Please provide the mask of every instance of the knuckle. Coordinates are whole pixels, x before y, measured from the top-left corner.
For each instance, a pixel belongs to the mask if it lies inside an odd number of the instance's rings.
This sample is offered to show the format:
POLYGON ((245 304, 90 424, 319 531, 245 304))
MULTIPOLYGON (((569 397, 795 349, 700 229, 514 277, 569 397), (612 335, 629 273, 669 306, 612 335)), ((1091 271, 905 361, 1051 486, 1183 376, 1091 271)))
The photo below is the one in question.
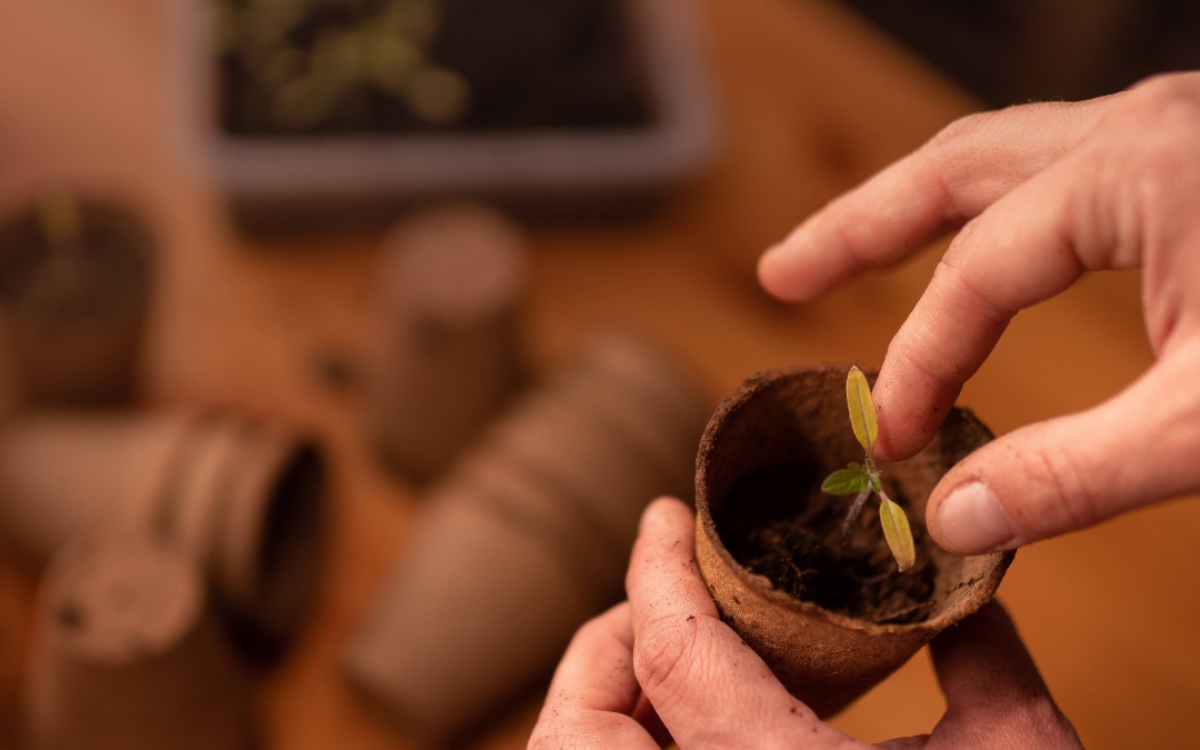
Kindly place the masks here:
POLYGON ((1042 150, 1027 147, 1025 136, 1033 122, 1045 119, 1044 111, 1061 107, 1061 104, 1022 104, 1002 110, 971 113, 950 122, 931 138, 915 155, 918 161, 927 173, 931 188, 941 193, 945 217, 954 222, 960 222, 978 214, 997 198, 1045 167, 1049 160, 1042 150), (980 169, 981 160, 988 168, 980 169))
POLYGON ((1020 746, 1033 747, 1065 747, 1078 746, 1078 739, 1073 728, 1049 695, 1042 695, 1029 697, 1018 710, 1009 714, 1008 720, 1012 729, 1025 735, 1027 743, 1020 746))
POLYGON ((547 730, 543 728, 543 725, 539 723, 534 729, 527 746, 527 750, 550 750, 557 746, 552 743, 552 739, 547 730))
POLYGON ((642 628, 635 647, 634 664, 638 682, 646 693, 671 694, 675 687, 684 683, 690 670, 696 639, 695 618, 686 620, 678 615, 658 618, 647 623, 642 628))
POLYGON ((1123 104, 1117 111, 1116 115, 1120 123, 1131 129, 1144 152, 1154 155, 1164 146, 1172 151, 1169 157, 1174 164, 1178 159, 1177 148, 1194 142, 1194 135, 1200 125, 1200 74, 1157 76, 1139 84, 1122 100, 1123 104))
POLYGON ((1181 221, 1192 215, 1191 197, 1200 189, 1200 174, 1189 167, 1200 160, 1200 141, 1194 136, 1200 129, 1200 74, 1174 74, 1150 78, 1114 98, 1114 106, 1107 112, 1090 139, 1092 150, 1088 152, 1094 172, 1091 182, 1106 189, 1091 191, 1087 226, 1109 226, 1112 234, 1104 244, 1104 264, 1120 267, 1143 263, 1146 256, 1168 246, 1181 221))
POLYGON ((526 745, 527 750, 581 750, 585 748, 606 747, 626 729, 607 720, 610 717, 597 712, 568 711, 561 713, 555 712, 550 718, 544 714, 535 726, 526 745))
POLYGON ((1051 443, 1034 453, 1030 474, 1038 490, 1034 495, 1040 499, 1036 506, 1043 515, 1036 517, 1018 510, 1008 509, 1019 534, 1026 538, 1088 527, 1103 519, 1100 504, 1095 493, 1087 480, 1091 473, 1085 470, 1074 452, 1062 445, 1051 443))
POLYGON ((980 133, 988 127, 996 113, 972 113, 952 121, 931 138, 914 156, 926 171, 934 188, 941 194, 946 217, 956 221, 965 217, 970 211, 956 202, 962 186, 976 179, 968 165, 974 160, 962 158, 964 151, 971 150, 980 133))
POLYGON ((1172 103, 1200 99, 1200 73, 1188 73, 1184 74, 1162 74, 1149 77, 1135 84, 1131 89, 1133 96, 1128 99, 1141 104, 1156 107, 1172 103))
POLYGON ((979 133, 995 117, 995 113, 987 112, 976 112, 957 118, 940 129, 930 140, 927 145, 928 150, 936 153, 946 149, 955 147, 964 140, 979 133))
POLYGON ((527 745, 527 750, 562 750, 562 748, 568 747, 567 738, 557 722, 549 721, 543 717, 535 726, 527 745))
MULTIPOLYGON (((962 267, 963 257, 972 253, 972 248, 989 240, 983 233, 977 233, 978 221, 968 223, 955 239, 935 269, 935 276, 948 295, 952 295, 957 307, 977 319, 999 326, 1007 325, 1022 306, 1013 296, 1004 294, 1002 287, 990 284, 988 277, 970 271, 962 267)), ((954 378, 960 381, 966 379, 970 373, 954 372, 954 378)))

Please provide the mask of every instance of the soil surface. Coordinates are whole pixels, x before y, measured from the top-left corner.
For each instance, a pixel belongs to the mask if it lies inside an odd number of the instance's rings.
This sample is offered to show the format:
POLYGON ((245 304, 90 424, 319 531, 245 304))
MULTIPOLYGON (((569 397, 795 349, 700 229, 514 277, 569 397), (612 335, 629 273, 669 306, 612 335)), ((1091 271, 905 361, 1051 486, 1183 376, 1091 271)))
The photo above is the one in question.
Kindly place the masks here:
POLYGON ((790 464, 757 472, 742 479, 716 511, 714 521, 728 550, 745 568, 769 578, 775 588, 836 613, 874 623, 911 623, 926 620, 932 610, 937 568, 934 556, 928 553, 933 543, 896 486, 889 486, 884 468, 884 488, 890 498, 904 507, 909 516, 917 552, 916 566, 905 572, 899 572, 881 531, 877 495, 869 500, 844 537, 841 529, 854 497, 837 497, 820 492, 821 477, 807 464, 790 464))

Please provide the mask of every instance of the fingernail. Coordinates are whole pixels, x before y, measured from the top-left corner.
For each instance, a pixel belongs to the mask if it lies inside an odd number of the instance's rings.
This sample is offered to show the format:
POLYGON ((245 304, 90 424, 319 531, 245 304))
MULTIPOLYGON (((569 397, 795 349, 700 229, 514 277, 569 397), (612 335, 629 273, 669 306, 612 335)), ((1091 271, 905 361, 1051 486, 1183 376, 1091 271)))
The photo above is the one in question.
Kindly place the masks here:
POLYGON ((976 481, 961 486, 953 491, 941 504, 935 518, 937 536, 944 546, 954 551, 971 554, 1008 548, 1016 538, 1014 526, 993 490, 984 482, 976 481))

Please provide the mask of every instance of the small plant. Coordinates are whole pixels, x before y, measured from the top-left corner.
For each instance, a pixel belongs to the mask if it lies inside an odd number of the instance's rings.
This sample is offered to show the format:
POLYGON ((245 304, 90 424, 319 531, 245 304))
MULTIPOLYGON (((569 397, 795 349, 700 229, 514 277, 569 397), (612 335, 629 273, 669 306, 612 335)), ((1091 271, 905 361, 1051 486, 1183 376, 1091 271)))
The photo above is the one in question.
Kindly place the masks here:
POLYGON ((840 496, 856 495, 842 527, 843 540, 873 491, 880 497, 880 520, 885 538, 901 573, 915 564, 915 547, 908 519, 902 507, 890 499, 883 490, 881 474, 873 459, 873 452, 878 433, 878 425, 870 387, 863 372, 858 367, 852 367, 847 377, 846 391, 851 425, 854 433, 866 453, 862 465, 852 461, 847 467, 833 472, 822 482, 821 490, 827 493, 840 496))

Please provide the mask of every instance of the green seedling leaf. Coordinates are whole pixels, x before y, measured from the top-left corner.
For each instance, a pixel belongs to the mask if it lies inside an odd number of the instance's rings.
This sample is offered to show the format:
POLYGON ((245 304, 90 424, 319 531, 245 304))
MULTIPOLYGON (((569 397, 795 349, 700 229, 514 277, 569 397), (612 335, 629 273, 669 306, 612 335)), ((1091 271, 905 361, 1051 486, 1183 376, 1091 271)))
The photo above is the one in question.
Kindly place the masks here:
POLYGON ((868 456, 872 455, 878 432, 877 419, 870 388, 865 375, 856 366, 851 368, 847 378, 846 391, 851 424, 854 434, 868 456))
POLYGON ((882 483, 880 475, 875 472, 868 472, 869 485, 874 491, 881 494, 883 493, 882 483))
POLYGON ((826 478, 821 486, 821 491, 834 495, 849 495, 859 493, 867 489, 870 480, 865 470, 859 464, 851 463, 849 467, 835 471, 826 478))
POLYGON ((880 516, 885 538, 901 572, 911 568, 915 562, 915 547, 908 519, 902 507, 885 496, 881 495, 880 516))

